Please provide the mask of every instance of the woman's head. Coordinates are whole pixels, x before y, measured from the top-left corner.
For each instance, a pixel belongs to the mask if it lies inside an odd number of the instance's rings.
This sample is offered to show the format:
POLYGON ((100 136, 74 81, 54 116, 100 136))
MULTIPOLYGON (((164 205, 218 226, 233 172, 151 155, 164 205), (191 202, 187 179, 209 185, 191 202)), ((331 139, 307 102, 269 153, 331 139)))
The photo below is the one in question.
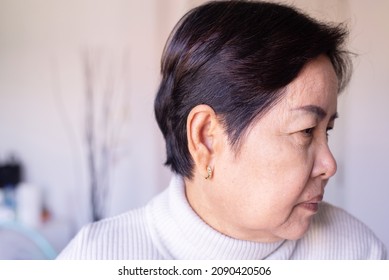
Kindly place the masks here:
POLYGON ((336 74, 340 91, 348 81, 348 55, 341 48, 347 32, 340 27, 329 26, 316 21, 290 7, 269 3, 238 1, 217 1, 195 8, 183 17, 174 30, 165 48, 162 60, 162 79, 155 103, 155 110, 157 121, 166 141, 167 157, 166 163, 175 172, 187 178, 191 178, 193 174, 194 162, 188 148, 187 131, 187 118, 193 108, 201 104, 209 105, 223 125, 231 146, 237 153, 250 125, 266 113, 285 96, 285 89, 298 75, 305 65, 322 54, 328 57, 336 74))
POLYGON ((214 228, 227 235, 240 239, 267 242, 283 239, 299 239, 308 229, 312 218, 318 210, 328 180, 336 171, 336 162, 327 144, 328 130, 333 128, 337 114, 338 80, 331 63, 326 56, 322 55, 306 64, 295 79, 285 87, 284 96, 264 115, 252 123, 237 153, 231 148, 223 125, 209 106, 199 105, 193 108, 189 114, 187 125, 189 150, 195 163, 193 179, 185 179, 186 195, 191 206, 201 218, 214 228), (209 179, 206 170, 208 165, 213 171, 209 179))

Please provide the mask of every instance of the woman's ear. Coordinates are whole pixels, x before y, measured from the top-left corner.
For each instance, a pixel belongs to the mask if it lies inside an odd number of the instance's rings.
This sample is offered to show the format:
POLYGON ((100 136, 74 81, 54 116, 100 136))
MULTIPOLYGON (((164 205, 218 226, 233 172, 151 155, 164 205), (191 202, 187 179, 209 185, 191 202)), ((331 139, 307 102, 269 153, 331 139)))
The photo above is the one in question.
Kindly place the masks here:
POLYGON ((191 155, 194 161, 195 165, 203 176, 207 178, 207 169, 210 165, 212 168, 212 159, 214 151, 214 142, 217 131, 219 124, 218 120, 214 111, 210 106, 206 105, 198 105, 191 110, 188 116, 187 121, 187 132, 188 148, 191 155))

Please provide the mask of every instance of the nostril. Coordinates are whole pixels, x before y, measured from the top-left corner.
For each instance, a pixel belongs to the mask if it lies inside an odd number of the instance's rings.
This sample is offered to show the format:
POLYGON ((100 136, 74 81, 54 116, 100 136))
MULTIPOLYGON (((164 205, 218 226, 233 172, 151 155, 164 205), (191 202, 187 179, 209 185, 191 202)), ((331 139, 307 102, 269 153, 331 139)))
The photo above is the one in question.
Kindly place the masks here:
POLYGON ((323 160, 324 171, 323 174, 324 175, 328 178, 334 176, 337 171, 337 163, 333 155, 329 149, 327 155, 323 160))

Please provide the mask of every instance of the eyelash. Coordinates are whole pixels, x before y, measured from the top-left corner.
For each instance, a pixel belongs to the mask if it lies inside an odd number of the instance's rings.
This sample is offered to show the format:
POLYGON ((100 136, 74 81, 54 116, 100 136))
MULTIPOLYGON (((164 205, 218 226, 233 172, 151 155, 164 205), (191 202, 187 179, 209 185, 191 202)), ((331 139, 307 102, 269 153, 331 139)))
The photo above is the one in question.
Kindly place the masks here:
MULTIPOLYGON (((311 138, 313 134, 315 127, 310 127, 312 128, 308 128, 301 131, 305 137, 307 137, 311 138)), ((329 134, 328 132, 334 128, 332 127, 328 127, 326 130, 326 136, 328 139, 329 134)))

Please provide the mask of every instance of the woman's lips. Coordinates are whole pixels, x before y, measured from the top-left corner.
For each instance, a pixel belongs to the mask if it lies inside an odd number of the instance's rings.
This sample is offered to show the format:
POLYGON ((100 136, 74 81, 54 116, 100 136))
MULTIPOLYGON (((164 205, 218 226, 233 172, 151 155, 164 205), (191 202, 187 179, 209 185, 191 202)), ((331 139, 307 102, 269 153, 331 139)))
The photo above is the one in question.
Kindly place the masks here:
POLYGON ((317 212, 319 207, 319 203, 302 203, 299 205, 306 209, 313 212, 317 212))
POLYGON ((308 210, 313 212, 317 212, 319 207, 319 203, 322 201, 323 197, 323 195, 319 195, 308 201, 303 202, 299 204, 299 205, 308 210))

